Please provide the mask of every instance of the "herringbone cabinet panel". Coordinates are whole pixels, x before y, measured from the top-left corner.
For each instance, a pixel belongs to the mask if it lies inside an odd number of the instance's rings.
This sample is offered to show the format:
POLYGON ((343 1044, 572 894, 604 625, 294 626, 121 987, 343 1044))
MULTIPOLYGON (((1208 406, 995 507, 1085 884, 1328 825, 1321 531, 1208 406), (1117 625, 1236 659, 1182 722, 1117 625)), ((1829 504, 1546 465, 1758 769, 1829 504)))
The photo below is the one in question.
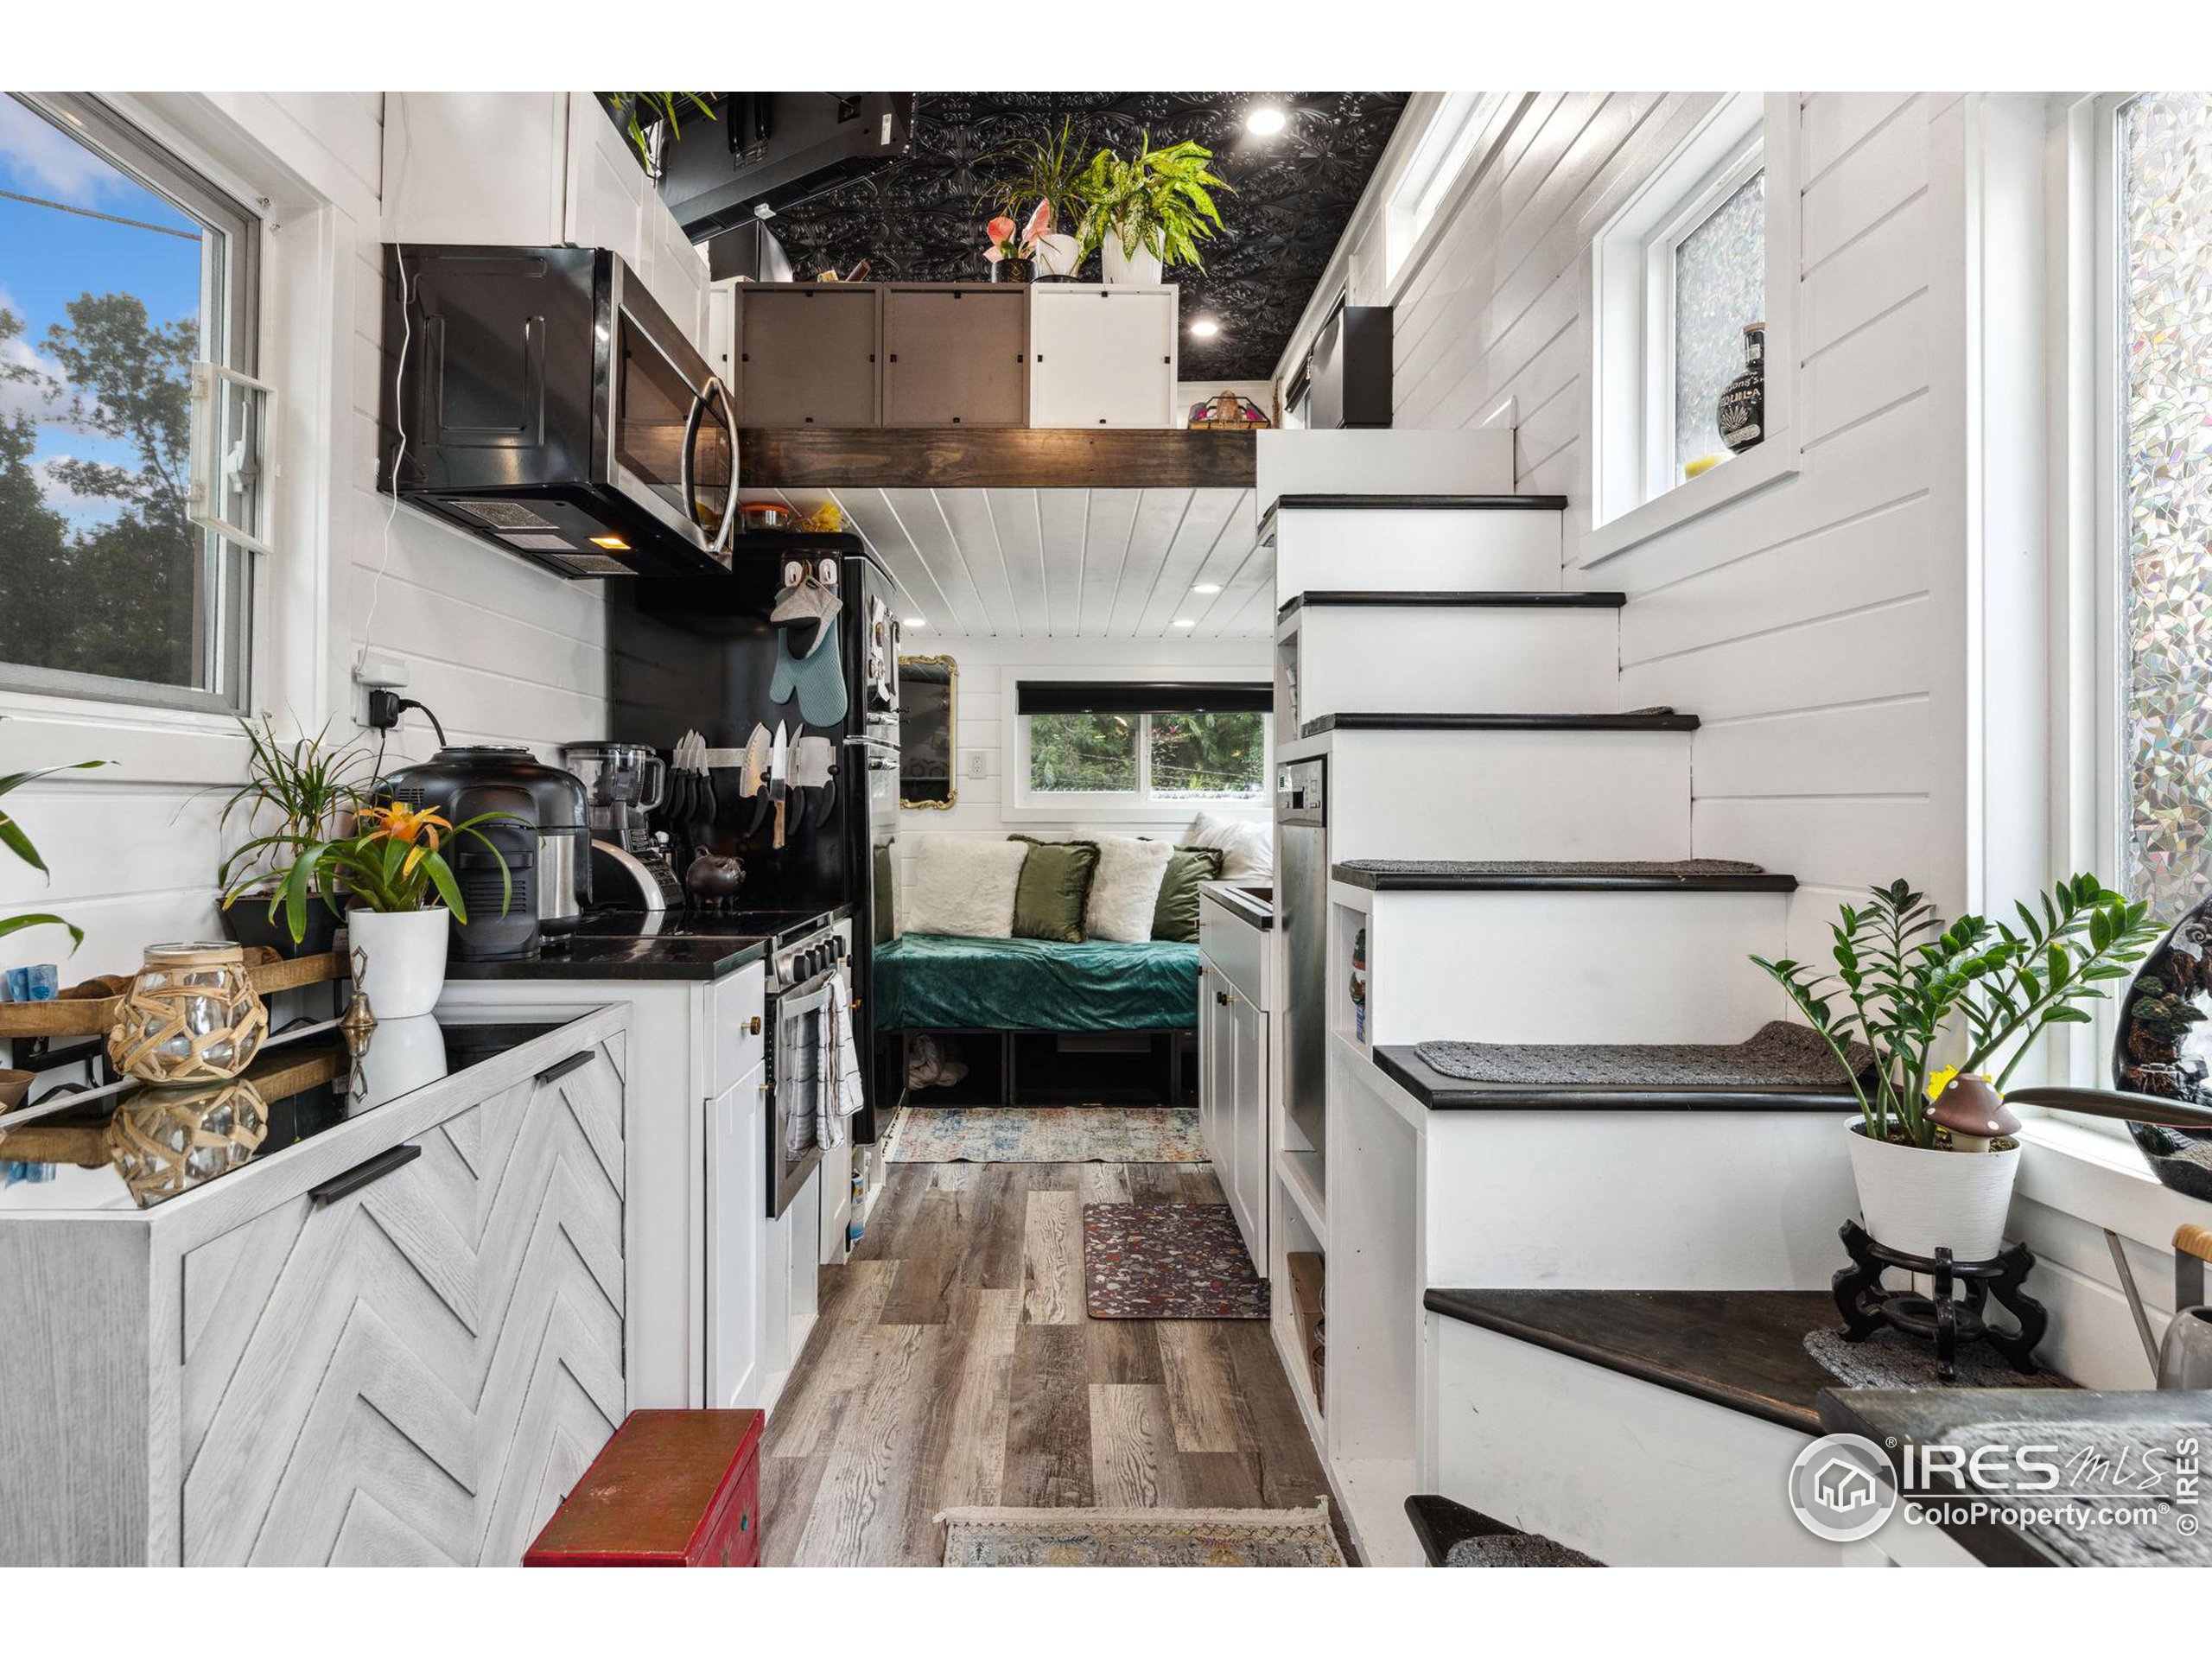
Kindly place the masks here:
POLYGON ((188 1564, 512 1564, 620 1421, 624 1408, 621 1084, 613 1058, 601 1051, 590 1065, 542 1085, 525 1081, 416 1137, 420 1158, 323 1207, 302 1196, 192 1251, 185 1259, 181 1413, 184 1558, 188 1564))

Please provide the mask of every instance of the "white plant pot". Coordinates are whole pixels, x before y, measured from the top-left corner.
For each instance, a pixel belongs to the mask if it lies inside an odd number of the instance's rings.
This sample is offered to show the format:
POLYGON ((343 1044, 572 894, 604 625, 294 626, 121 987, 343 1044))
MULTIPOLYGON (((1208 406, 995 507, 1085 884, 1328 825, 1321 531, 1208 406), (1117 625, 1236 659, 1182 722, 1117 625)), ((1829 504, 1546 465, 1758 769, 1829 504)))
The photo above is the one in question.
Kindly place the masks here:
POLYGON ((1926 1149, 1872 1140, 1855 1122, 1848 1129, 1850 1155, 1865 1226, 1876 1241, 1892 1249, 1928 1258, 1944 1247, 1959 1261, 1987 1261, 1999 1253, 2021 1149, 1979 1153, 1926 1149))
POLYGON ((379 1019, 360 1062, 360 1092, 349 1104, 355 1111, 385 1104, 448 1075, 447 1052, 442 1029, 434 1016, 423 1015, 379 1019))
POLYGON ((1109 235, 1101 246, 1103 282, 1110 285, 1160 285, 1162 275, 1162 261, 1158 252, 1148 250, 1128 251, 1117 238, 1109 235))
POLYGON ((1074 235, 1053 232, 1039 238, 1034 246, 1034 257, 1039 272, 1044 276, 1065 278, 1073 276, 1080 264, 1082 257, 1081 244, 1074 235))
POLYGON ((368 999, 372 1013, 379 1021, 407 1019, 429 1014, 439 998, 444 982, 449 938, 450 913, 442 906, 410 912, 381 912, 356 909, 346 912, 350 945, 362 957, 358 988, 368 999))

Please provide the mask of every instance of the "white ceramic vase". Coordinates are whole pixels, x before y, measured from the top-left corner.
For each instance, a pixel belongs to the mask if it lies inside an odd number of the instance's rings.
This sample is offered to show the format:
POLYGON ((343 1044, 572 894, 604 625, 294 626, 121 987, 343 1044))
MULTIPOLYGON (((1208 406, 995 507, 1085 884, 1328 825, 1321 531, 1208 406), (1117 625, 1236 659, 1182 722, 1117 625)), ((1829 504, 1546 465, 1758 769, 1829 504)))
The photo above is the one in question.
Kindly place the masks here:
POLYGON ((442 906, 409 912, 381 912, 353 908, 346 912, 350 946, 361 958, 358 988, 368 999, 372 1012, 378 1020, 409 1019, 430 1013, 443 988, 449 940, 450 912, 442 906))
POLYGON ((1065 232, 1052 232, 1039 238, 1034 246, 1034 257, 1038 271, 1042 276, 1064 278, 1072 277, 1080 265, 1082 255, 1081 245, 1077 237, 1065 232))
POLYGON ((1974 1153, 1923 1148, 1873 1140, 1855 1122, 1848 1129, 1851 1162, 1865 1226, 1876 1241, 1890 1249, 1927 1258, 1946 1247, 1958 1261, 1986 1261, 1999 1254, 2021 1149, 1974 1153))
POLYGON ((349 1105, 359 1111, 397 1099, 448 1075, 447 1054, 442 1029, 434 1017, 426 1014, 396 1018, 379 1017, 360 1062, 360 1093, 349 1105))
POLYGON ((1101 249, 1103 281, 1109 285, 1160 285, 1162 276, 1162 262, 1159 252, 1149 249, 1128 250, 1117 237, 1109 234, 1103 242, 1101 249))

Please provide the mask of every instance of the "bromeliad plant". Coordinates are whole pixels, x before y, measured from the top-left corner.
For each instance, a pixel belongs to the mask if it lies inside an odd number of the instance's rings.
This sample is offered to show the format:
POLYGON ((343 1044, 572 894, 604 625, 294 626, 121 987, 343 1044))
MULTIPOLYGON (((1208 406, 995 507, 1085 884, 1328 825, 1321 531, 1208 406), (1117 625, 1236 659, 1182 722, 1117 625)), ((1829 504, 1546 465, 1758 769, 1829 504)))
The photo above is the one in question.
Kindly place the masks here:
POLYGON ((505 914, 512 898, 512 880, 503 854, 479 827, 492 821, 524 822, 517 814, 494 811, 478 814, 454 825, 435 811, 397 804, 361 807, 352 836, 314 842, 302 852, 283 879, 276 895, 295 941, 304 939, 308 904, 321 882, 326 891, 342 886, 352 907, 387 913, 418 911, 442 903, 460 923, 467 922, 467 907, 443 849, 463 836, 473 837, 490 851, 499 868, 502 883, 500 914, 505 914))
MULTIPOLYGON (((4 808, 0 808, 0 847, 45 876, 51 873, 22 826, 4 808)), ((0 938, 37 925, 62 926, 72 937, 73 950, 83 943, 83 930, 58 915, 48 912, 32 912, 0 919, 0 938)), ((29 784, 64 771, 92 769, 108 764, 99 760, 89 760, 57 766, 19 772, 0 777, 0 797, 29 784)))
POLYGON ((1789 959, 1752 961, 1778 983, 1849 1073, 1868 1136, 1927 1149, 1944 1145, 1929 1113, 1930 1097, 1953 1073, 1991 1075, 2000 1090, 2037 1037, 2050 1026, 2091 1020, 2086 1003, 2101 997, 2159 937, 2145 904, 2111 891, 2094 874, 2082 873, 2040 897, 2040 914, 2016 903, 2019 927, 1969 914, 1943 926, 1932 906, 1902 880, 1873 890, 1866 906, 1844 906, 1832 929, 1834 973, 1789 959), (1940 1040, 1964 1046, 1961 1065, 1938 1072, 1931 1056, 1940 1040))
POLYGON ((1190 140, 1161 149, 1154 149, 1146 132, 1134 157, 1124 159, 1104 149, 1096 153, 1076 186, 1085 208, 1078 233, 1084 256, 1103 246, 1110 236, 1130 256, 1149 251, 1159 255, 1164 267, 1183 263, 1204 270, 1199 245, 1220 229, 1223 220, 1211 193, 1232 188, 1208 168, 1213 152, 1190 140))

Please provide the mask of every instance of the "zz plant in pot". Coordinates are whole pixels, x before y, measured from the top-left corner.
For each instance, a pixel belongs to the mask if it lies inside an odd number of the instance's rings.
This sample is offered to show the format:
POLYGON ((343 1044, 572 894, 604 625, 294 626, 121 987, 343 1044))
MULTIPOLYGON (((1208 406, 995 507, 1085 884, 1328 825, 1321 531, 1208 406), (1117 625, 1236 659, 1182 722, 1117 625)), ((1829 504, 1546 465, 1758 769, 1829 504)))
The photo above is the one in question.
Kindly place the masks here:
POLYGON ((1101 250, 1103 278, 1108 283, 1157 283, 1164 267, 1182 264, 1204 270, 1200 244, 1212 237, 1223 223, 1211 192, 1232 188, 1209 169, 1213 152, 1190 140, 1155 149, 1147 133, 1141 136, 1136 155, 1125 158, 1102 148, 1084 172, 1077 187, 1085 208, 1079 232, 1083 252, 1101 250))
POLYGON ((277 737, 273 721, 265 715, 259 723, 238 722, 250 747, 246 779, 225 799, 218 829, 240 823, 250 837, 225 859, 219 871, 224 927, 236 943, 246 946, 266 946, 287 956, 320 954, 329 950, 340 913, 336 895, 324 887, 310 893, 303 931, 296 936, 279 920, 283 870, 307 849, 326 839, 355 804, 357 788, 372 767, 366 750, 329 743, 327 725, 311 736, 302 735, 287 745, 277 737))
POLYGON ((2039 1036, 2052 1026, 2091 1020, 2086 1003, 2100 997, 2158 937, 2144 905, 2110 890, 2093 874, 2059 881, 2033 908, 2016 903, 2017 924, 1967 914, 1944 925, 1926 898, 1901 880, 1872 890, 1865 906, 1844 906, 1832 930, 1832 971, 1788 959, 1751 959, 1773 978, 1850 1074, 1861 1118, 1850 1126, 1853 1170, 1867 1230, 1883 1245, 1923 1257, 1948 1247, 1959 1261, 1988 1259, 1998 1253, 2020 1151, 1999 1093, 2039 1036), (1956 1066, 1941 1066, 1938 1055, 1961 1055, 1956 1066))
POLYGON ((276 895, 293 938, 302 938, 315 893, 343 888, 349 938, 359 958, 358 987, 378 1018, 408 1018, 430 1012, 443 988, 451 920, 466 923, 468 910, 445 849, 467 836, 487 849, 501 874, 501 915, 512 901, 512 879, 503 854, 480 827, 493 821, 522 822, 515 814, 486 811, 454 824, 435 811, 397 804, 359 806, 352 835, 316 842, 302 850, 284 876, 276 895))

